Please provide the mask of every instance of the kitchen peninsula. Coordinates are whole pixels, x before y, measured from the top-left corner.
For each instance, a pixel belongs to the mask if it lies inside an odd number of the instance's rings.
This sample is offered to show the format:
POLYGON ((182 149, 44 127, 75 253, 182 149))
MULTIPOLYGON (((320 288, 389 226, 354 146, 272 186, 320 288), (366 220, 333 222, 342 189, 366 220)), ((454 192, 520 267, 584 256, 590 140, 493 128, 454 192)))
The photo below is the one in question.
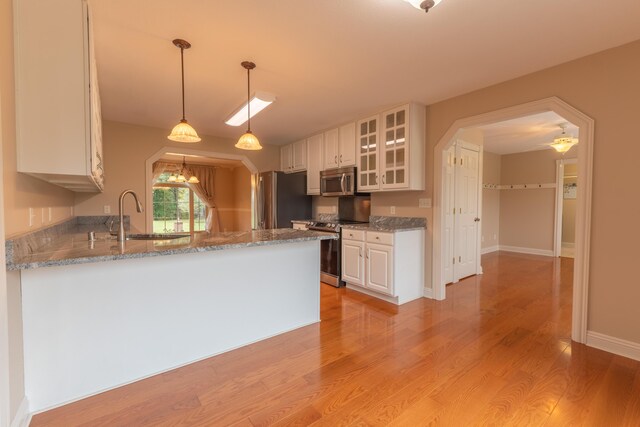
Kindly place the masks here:
POLYGON ((57 229, 37 233, 7 242, 9 276, 21 284, 26 393, 31 411, 39 411, 93 394, 319 321, 319 240, 336 238, 334 234, 286 229, 211 234, 201 233, 170 240, 127 241, 121 246, 100 228, 95 241, 88 241, 86 233, 99 227, 75 218, 57 229))

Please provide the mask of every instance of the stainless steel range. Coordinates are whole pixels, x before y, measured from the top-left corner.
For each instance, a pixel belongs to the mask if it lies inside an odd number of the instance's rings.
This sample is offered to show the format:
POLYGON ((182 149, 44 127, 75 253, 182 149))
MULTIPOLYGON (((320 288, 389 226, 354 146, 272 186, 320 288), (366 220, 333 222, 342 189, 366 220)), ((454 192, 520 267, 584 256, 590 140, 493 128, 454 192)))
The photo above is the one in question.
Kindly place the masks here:
POLYGON ((342 262, 341 255, 342 225, 358 223, 367 223, 362 221, 341 220, 329 221, 331 222, 319 221, 311 221, 308 226, 308 230, 322 231, 334 233, 338 233, 340 237, 336 240, 321 240, 321 281, 330 285, 337 287, 346 285, 341 279, 341 266, 342 262))

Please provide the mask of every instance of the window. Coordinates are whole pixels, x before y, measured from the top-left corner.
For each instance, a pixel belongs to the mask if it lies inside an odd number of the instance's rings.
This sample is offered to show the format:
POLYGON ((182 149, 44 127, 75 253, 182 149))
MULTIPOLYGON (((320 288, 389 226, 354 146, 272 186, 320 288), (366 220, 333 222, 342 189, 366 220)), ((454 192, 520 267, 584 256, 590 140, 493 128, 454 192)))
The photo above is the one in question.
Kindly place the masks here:
POLYGON ((153 188, 153 233, 170 233, 198 231, 205 231, 206 225, 206 206, 190 188, 185 184, 167 183, 169 173, 164 173, 158 179, 153 188))

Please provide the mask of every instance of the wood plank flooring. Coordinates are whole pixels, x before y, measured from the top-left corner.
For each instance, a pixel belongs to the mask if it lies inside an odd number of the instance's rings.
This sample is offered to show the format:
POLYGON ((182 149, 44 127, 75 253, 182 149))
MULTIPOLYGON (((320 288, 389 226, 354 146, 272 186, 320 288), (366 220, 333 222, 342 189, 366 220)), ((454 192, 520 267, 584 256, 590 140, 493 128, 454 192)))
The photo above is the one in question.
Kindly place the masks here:
POLYGON ((570 335, 573 259, 540 257, 502 252, 483 256, 484 275, 469 278, 447 288, 447 300, 439 302, 423 299, 398 307, 350 290, 321 285, 322 322, 34 416, 31 426, 397 426, 443 425, 448 426, 490 425, 545 426, 640 426, 640 363, 571 342, 570 335))

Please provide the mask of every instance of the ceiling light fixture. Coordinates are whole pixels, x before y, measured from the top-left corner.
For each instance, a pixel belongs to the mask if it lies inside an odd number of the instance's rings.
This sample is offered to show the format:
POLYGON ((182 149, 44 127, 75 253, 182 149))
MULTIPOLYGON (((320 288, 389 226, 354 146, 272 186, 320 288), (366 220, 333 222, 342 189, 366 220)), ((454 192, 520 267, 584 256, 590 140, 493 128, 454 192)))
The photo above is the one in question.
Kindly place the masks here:
POLYGON ((172 129, 171 133, 167 138, 173 141, 187 143, 193 143, 201 141, 201 139, 193 127, 189 125, 185 117, 185 105, 184 70, 184 50, 191 47, 190 43, 181 39, 176 39, 172 41, 176 47, 180 48, 181 54, 182 97, 182 118, 179 123, 172 129))
POLYGON ((235 146, 237 148, 245 150, 261 150, 262 148, 259 141, 255 135, 251 131, 250 125, 251 115, 250 88, 250 71, 256 67, 255 63, 248 61, 242 61, 241 66, 247 70, 247 119, 248 127, 246 133, 241 136, 235 146))
POLYGON ((254 116, 274 102, 276 98, 274 95, 264 92, 256 92, 248 103, 245 102, 242 106, 237 109, 225 123, 231 126, 240 126, 248 120, 250 110, 252 118, 254 116))
POLYGON ((183 157, 183 161, 181 169, 176 173, 172 173, 167 180, 168 182, 177 183, 185 183, 196 184, 200 182, 198 178, 193 174, 191 170, 187 168, 184 155, 183 157), (190 175, 188 180, 185 175, 190 175))
POLYGON ((570 150, 572 147, 578 143, 578 139, 570 136, 566 134, 565 130, 568 123, 563 123, 558 126, 562 129, 562 133, 554 138, 554 142, 549 145, 553 148, 558 152, 563 154, 570 150))
POLYGON ((427 12, 434 7, 439 4, 442 0, 404 0, 404 1, 409 3, 414 7, 418 9, 423 10, 427 12))

